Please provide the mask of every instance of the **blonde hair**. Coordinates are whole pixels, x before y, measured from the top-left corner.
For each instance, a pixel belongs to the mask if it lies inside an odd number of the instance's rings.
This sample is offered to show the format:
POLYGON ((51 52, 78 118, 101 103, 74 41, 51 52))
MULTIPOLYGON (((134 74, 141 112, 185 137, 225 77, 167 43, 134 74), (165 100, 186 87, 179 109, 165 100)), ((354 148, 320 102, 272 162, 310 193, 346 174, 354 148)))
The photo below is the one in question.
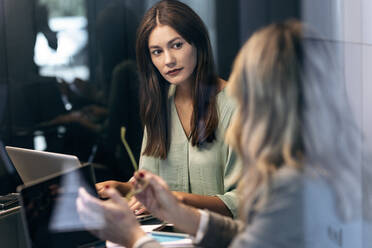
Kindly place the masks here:
MULTIPOLYGON (((358 172, 353 164, 361 148, 359 144, 360 136, 354 124, 345 113, 347 106, 343 89, 338 80, 327 78, 324 68, 333 68, 323 41, 304 38, 310 30, 306 29, 299 21, 291 20, 283 23, 273 24, 255 33, 243 47, 235 61, 233 71, 229 79, 229 92, 238 100, 238 110, 227 132, 226 139, 240 154, 244 167, 244 171, 238 187, 244 200, 241 210, 242 218, 247 213, 246 208, 252 206, 258 187, 265 185, 270 185, 272 175, 281 167, 290 166, 302 171, 311 167, 321 170, 337 193, 337 201, 343 203, 340 211, 342 216, 346 218, 350 217, 352 212, 351 201, 346 199, 358 185, 358 172), (350 187, 343 185, 348 182, 350 187)), ((354 197, 361 196, 354 193, 354 197)))

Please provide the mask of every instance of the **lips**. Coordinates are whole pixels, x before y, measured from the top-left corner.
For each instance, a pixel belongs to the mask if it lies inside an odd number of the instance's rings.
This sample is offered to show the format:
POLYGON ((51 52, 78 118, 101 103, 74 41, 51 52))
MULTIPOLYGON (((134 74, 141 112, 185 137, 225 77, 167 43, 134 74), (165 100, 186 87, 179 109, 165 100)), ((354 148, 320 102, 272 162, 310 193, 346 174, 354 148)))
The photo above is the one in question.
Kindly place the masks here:
POLYGON ((179 74, 179 72, 184 68, 179 68, 177 69, 171 70, 166 73, 167 75, 171 76, 175 76, 179 74))

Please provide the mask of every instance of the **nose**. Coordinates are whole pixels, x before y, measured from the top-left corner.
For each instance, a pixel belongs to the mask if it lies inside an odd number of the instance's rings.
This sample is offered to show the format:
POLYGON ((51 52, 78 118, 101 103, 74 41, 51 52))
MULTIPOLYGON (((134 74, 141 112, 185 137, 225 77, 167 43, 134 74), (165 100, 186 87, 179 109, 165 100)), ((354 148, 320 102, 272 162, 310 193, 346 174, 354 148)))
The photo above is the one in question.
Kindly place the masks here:
POLYGON ((176 64, 176 60, 174 54, 170 51, 166 51, 164 52, 165 58, 165 65, 169 67, 174 67, 176 64))

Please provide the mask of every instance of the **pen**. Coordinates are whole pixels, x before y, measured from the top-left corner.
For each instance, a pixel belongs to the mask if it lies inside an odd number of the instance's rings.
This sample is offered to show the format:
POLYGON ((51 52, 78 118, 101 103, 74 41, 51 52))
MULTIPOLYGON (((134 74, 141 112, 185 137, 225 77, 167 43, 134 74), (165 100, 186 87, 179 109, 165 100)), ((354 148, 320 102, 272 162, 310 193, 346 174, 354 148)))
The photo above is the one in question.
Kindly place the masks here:
MULTIPOLYGON (((132 152, 130 147, 125 138, 126 130, 126 129, 123 125, 121 128, 121 140, 130 158, 134 171, 138 171, 138 166, 132 152)), ((126 195, 125 197, 128 201, 135 195, 141 192, 147 187, 148 183, 149 182, 142 179, 137 181, 143 186, 137 189, 136 190, 133 186, 131 189, 126 195)))
POLYGON ((134 188, 134 185, 131 189, 126 195, 125 198, 129 201, 131 198, 132 197, 137 194, 142 192, 148 185, 148 181, 143 179, 137 181, 140 183, 141 187, 137 189, 134 188))
POLYGON ((138 170, 138 166, 131 149, 125 138, 126 129, 123 125, 121 128, 121 140, 130 158, 132 165, 134 169, 134 171, 136 171, 138 170))

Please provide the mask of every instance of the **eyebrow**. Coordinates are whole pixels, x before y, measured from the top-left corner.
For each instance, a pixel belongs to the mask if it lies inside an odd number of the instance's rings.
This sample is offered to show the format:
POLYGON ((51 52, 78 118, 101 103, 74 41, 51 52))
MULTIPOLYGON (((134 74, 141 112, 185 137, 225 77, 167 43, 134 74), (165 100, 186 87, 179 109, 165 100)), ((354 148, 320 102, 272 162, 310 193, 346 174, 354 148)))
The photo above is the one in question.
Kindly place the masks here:
MULTIPOLYGON (((172 43, 178 39, 181 39, 181 37, 176 37, 167 42, 167 44, 171 44, 172 43)), ((154 48, 158 48, 161 46, 155 45, 153 46, 149 46, 149 49, 154 48)))

